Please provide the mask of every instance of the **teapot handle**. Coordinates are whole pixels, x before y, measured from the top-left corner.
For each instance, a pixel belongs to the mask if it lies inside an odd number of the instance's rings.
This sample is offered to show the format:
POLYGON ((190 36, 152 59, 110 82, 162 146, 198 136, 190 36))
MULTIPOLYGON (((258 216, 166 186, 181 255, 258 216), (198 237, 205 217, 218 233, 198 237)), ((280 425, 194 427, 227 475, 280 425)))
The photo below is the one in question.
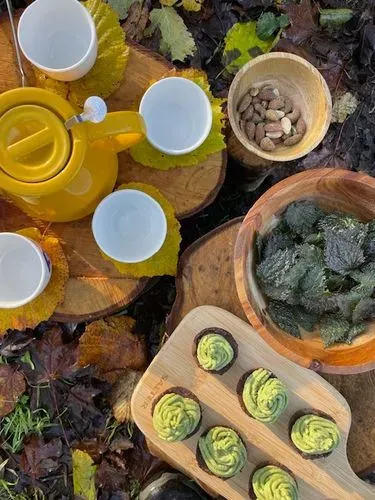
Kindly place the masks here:
POLYGON ((102 141, 110 142, 113 149, 117 152, 124 150, 138 143, 146 137, 146 128, 145 123, 142 117, 139 113, 131 111, 120 111, 107 114, 105 120, 99 123, 92 123, 86 122, 85 125, 87 127, 89 139, 91 142, 102 141))

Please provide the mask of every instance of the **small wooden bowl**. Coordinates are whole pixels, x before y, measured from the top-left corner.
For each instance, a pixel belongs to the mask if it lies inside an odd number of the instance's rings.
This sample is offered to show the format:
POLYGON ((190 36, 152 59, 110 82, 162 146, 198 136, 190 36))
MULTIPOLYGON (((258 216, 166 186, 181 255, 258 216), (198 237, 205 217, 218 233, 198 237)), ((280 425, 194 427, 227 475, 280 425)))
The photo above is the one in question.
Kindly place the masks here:
POLYGON ((368 221, 375 218, 375 179, 365 174, 336 169, 317 169, 294 175, 276 184, 260 197, 249 211, 240 228, 236 242, 234 259, 236 286, 241 304, 250 323, 275 351, 302 366, 326 373, 350 374, 364 372, 375 368, 375 322, 371 322, 365 333, 361 335, 350 345, 338 344, 325 349, 319 335, 319 331, 304 334, 304 340, 297 339, 284 332, 275 325, 267 313, 267 303, 259 288, 255 272, 254 244, 257 233, 266 234, 275 223, 277 217, 291 202, 302 199, 309 199, 318 203, 323 209, 338 210, 356 215, 361 220, 368 221))
POLYGON ((275 52, 256 57, 244 66, 236 75, 229 89, 228 102, 228 114, 232 129, 237 138, 247 150, 263 158, 274 161, 290 161, 302 157, 314 149, 323 139, 328 129, 331 118, 332 104, 330 92, 324 79, 316 68, 304 59, 292 54, 280 52, 275 52), (249 141, 239 127, 238 105, 243 96, 253 85, 262 82, 271 84, 279 89, 281 95, 289 97, 293 100, 294 104, 300 107, 302 114, 307 126, 307 130, 301 141, 293 146, 279 146, 272 152, 264 151, 253 142, 249 141))

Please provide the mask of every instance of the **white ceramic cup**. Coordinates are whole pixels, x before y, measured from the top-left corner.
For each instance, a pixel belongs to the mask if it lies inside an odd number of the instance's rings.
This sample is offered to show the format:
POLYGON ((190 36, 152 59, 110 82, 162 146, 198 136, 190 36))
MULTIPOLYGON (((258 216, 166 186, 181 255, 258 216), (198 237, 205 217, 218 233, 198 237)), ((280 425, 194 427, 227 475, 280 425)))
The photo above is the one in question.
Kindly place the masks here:
POLYGON ((46 288, 51 276, 51 264, 49 258, 35 242, 28 238, 15 233, 5 233, 0 233, 0 308, 5 308, 9 309, 19 307, 28 303, 35 299, 46 288))
POLYGON ((212 109, 208 98, 204 91, 196 84, 190 80, 179 77, 168 77, 160 80, 151 86, 142 97, 139 110, 145 121, 147 129, 147 139, 155 148, 169 155, 180 155, 192 152, 204 142, 209 134, 212 126, 212 109))
POLYGON ((92 229, 95 241, 101 250, 108 256, 117 261, 127 263, 136 263, 146 260, 159 251, 165 240, 167 232, 167 221, 163 209, 152 197, 139 190, 126 189, 114 192, 103 199, 96 209, 92 221, 92 229))
POLYGON ((97 55, 97 36, 94 21, 85 7, 77 0, 36 0, 25 9, 20 18, 18 26, 18 39, 21 50, 28 60, 51 78, 63 81, 71 81, 79 79, 89 72, 95 62, 97 55))

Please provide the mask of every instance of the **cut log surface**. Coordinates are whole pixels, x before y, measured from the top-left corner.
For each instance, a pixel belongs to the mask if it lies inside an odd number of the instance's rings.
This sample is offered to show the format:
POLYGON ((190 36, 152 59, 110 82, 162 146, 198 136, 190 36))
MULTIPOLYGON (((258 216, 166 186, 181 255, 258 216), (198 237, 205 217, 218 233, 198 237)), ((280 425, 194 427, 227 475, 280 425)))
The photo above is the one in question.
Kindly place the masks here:
MULTIPOLYGON (((168 334, 171 334, 184 317, 194 308, 201 305, 212 305, 220 307, 246 320, 246 316, 243 311, 237 295, 234 275, 233 256, 235 242, 242 220, 238 218, 231 221, 216 229, 191 245, 183 254, 181 258, 177 278, 177 297, 168 321, 168 334)), ((352 412, 352 425, 349 435, 347 451, 349 461, 352 468, 358 474, 375 472, 375 370, 369 372, 353 375, 324 375, 325 379, 333 385, 345 397, 349 404, 352 412)))
MULTIPOLYGON (((128 304, 143 292, 149 280, 145 279, 129 279, 117 272, 114 266, 102 258, 91 233, 91 216, 72 223, 61 223, 48 226, 48 232, 60 238, 69 261, 70 277, 66 289, 65 302, 56 310, 55 319, 64 322, 78 322, 95 319, 115 312, 128 304)), ((137 164, 127 152, 119 154, 119 168, 118 185, 130 182, 139 182, 153 185, 158 188, 175 207, 177 217, 182 218, 196 213, 213 201, 224 180, 226 164, 226 151, 211 155, 205 162, 196 166, 172 169, 168 171, 161 171, 137 164)), ((151 80, 160 78, 172 68, 171 64, 163 57, 136 44, 131 44, 129 60, 121 86, 107 101, 109 111, 134 109, 151 80)), ((20 86, 20 78, 17 69, 8 17, 4 15, 0 19, 0 93, 20 86)), ((0 199, 0 231, 13 231, 26 227, 35 226, 45 231, 48 223, 31 219, 15 207, 0 199)), ((24 62, 29 85, 33 84, 32 72, 29 64, 24 62)))

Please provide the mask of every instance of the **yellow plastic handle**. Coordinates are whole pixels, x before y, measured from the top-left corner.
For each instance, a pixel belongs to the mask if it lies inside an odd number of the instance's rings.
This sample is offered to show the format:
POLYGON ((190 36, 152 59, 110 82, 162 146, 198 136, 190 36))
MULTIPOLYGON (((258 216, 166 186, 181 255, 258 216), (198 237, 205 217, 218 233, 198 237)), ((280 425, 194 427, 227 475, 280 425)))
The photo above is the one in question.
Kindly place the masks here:
POLYGON ((113 112, 108 114, 103 122, 96 124, 86 122, 89 138, 92 142, 102 140, 110 141, 111 145, 117 153, 136 144, 146 137, 146 128, 145 123, 142 117, 139 113, 130 111, 121 111, 119 112, 113 112))

